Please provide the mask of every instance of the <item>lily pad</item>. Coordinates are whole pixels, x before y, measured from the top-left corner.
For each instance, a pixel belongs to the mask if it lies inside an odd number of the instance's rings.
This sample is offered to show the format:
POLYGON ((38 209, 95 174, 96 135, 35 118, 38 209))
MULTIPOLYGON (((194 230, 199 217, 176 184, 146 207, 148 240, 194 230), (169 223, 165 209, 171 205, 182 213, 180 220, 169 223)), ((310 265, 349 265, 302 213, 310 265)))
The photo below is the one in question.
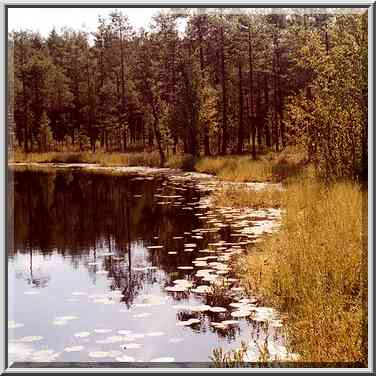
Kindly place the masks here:
POLYGON ((92 352, 88 353, 89 357, 98 358, 104 358, 109 357, 109 352, 103 351, 94 351, 92 352))
POLYGON ((210 310, 212 312, 219 313, 223 313, 227 311, 227 309, 223 307, 211 307, 210 310))
POLYGON ((75 346, 67 347, 63 350, 66 352, 75 352, 82 351, 84 348, 84 346, 80 346, 82 345, 78 346, 75 346))
POLYGON ((166 333, 162 332, 150 332, 145 334, 148 336, 154 337, 157 336, 162 336, 166 333))
POLYGON ((130 343, 126 344, 121 346, 121 347, 123 350, 138 349, 142 347, 142 344, 136 343, 130 343))
POLYGON ((175 360, 175 358, 171 357, 159 357, 161 358, 156 358, 151 360, 150 362, 174 362, 175 360))
POLYGON ((237 318, 247 317, 253 314, 253 312, 249 310, 236 310, 238 311, 231 312, 231 316, 237 318))
POLYGON ((178 266, 177 269, 182 270, 192 270, 195 268, 191 266, 178 266))
POLYGON ((112 331, 112 329, 94 329, 94 332, 97 333, 101 334, 108 333, 112 331))
POLYGON ((75 337, 84 338, 89 336, 92 334, 89 332, 79 332, 74 334, 75 337))
POLYGON ((177 322, 177 325, 180 326, 189 326, 191 325, 200 323, 200 320, 198 319, 192 318, 190 319, 185 321, 181 321, 177 322))
POLYGON ((123 335, 127 335, 131 333, 133 331, 129 330, 118 330, 117 333, 123 335))
POLYGON ((200 285, 195 288, 191 290, 192 292, 196 293, 203 294, 207 293, 211 291, 211 288, 208 286, 204 285, 200 285))
POLYGON ((122 355, 124 356, 118 357, 116 359, 117 361, 122 362, 135 362, 135 358, 130 356, 122 355))
POLYGON ((44 338, 41 336, 25 336, 27 337, 18 338, 20 339, 16 340, 18 342, 33 342, 42 340, 44 338))
POLYGON ((172 338, 167 342, 174 343, 179 343, 184 341, 184 339, 182 338, 172 338))
POLYGON ((141 313, 133 315, 134 318, 145 318, 151 316, 151 313, 150 313, 144 312, 146 313, 141 313))
POLYGON ((9 321, 8 322, 8 329, 15 329, 21 327, 22 327, 25 325, 21 323, 16 323, 15 321, 11 320, 9 321))
POLYGON ((110 344, 119 342, 123 341, 124 338, 121 336, 111 336, 107 338, 102 340, 97 340, 96 343, 101 344, 110 344))

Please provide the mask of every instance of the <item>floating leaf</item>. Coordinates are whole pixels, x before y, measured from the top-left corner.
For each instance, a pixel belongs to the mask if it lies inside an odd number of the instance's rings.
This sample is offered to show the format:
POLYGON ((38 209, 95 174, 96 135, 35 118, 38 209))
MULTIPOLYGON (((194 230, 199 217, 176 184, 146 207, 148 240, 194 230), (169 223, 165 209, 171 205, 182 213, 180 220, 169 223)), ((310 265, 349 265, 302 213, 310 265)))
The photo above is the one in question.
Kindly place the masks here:
POLYGON ((171 343, 179 343, 185 340, 182 338, 172 338, 168 341, 171 343))
POLYGON ((198 286, 194 289, 191 290, 192 292, 201 294, 202 293, 207 293, 211 291, 211 288, 209 286, 203 285, 199 285, 201 286, 198 286))
POLYGON ((135 359, 133 357, 124 355, 120 357, 117 357, 116 359, 117 361, 122 362, 135 362, 135 359))
POLYGON ((147 336, 155 337, 156 336, 162 336, 166 333, 162 332, 149 332, 151 333, 146 333, 147 336))
POLYGON ((72 295, 78 296, 82 296, 87 295, 87 293, 78 291, 79 292, 72 292, 72 295))
POLYGON ((94 332, 101 334, 108 333, 112 331, 112 329, 94 329, 94 332))
POLYGON ((9 321, 8 322, 8 329, 13 329, 17 328, 22 327, 25 325, 21 323, 16 323, 15 321, 11 320, 9 321))
POLYGON ((151 362, 174 362, 175 360, 175 358, 171 357, 159 357, 161 358, 156 358, 151 360, 151 362))
POLYGON ((138 349, 142 347, 142 344, 134 343, 129 343, 125 345, 123 345, 121 346, 123 350, 138 349))
POLYGON ((176 286, 171 286, 165 287, 165 290, 171 292, 186 292, 188 289, 189 288, 184 285, 174 285, 176 286))
POLYGON ((151 316, 151 313, 148 313, 144 312, 146 313, 141 313, 133 315, 134 318, 145 318, 151 316))
POLYGON ((95 352, 91 352, 87 355, 89 355, 89 357, 98 358, 104 358, 109 357, 109 353, 104 351, 93 351, 95 352))
POLYGON ((131 333, 133 331, 129 330, 118 330, 117 333, 123 335, 127 335, 131 333))
POLYGON ((239 310, 237 311, 231 312, 231 316, 234 317, 239 318, 246 317, 252 315, 253 312, 248 310, 239 310))
POLYGON ((191 318, 191 319, 184 321, 179 321, 177 324, 177 325, 182 326, 189 326, 191 325, 200 323, 200 320, 198 319, 191 318))
POLYGON ((240 323, 236 320, 225 320, 221 322, 222 324, 227 325, 237 325, 240 323))
POLYGON ((70 347, 67 347, 63 350, 66 352, 76 352, 80 351, 84 349, 84 346, 74 346, 70 347))
POLYGON ((68 321, 77 319, 77 317, 72 315, 68 316, 61 316, 55 317, 55 320, 61 321, 60 320, 68 321))
POLYGON ((76 337, 83 338, 90 336, 90 332, 79 332, 73 335, 76 337))
POLYGON ((33 342, 42 340, 44 338, 41 336, 25 336, 27 337, 23 337, 16 340, 18 342, 33 342))
POLYGON ((97 340, 96 343, 101 344, 110 344, 119 342, 123 341, 124 338, 121 336, 111 336, 107 338, 102 340, 97 340))
POLYGON ((210 310, 212 312, 219 313, 223 313, 227 311, 227 309, 223 307, 211 307, 210 310))

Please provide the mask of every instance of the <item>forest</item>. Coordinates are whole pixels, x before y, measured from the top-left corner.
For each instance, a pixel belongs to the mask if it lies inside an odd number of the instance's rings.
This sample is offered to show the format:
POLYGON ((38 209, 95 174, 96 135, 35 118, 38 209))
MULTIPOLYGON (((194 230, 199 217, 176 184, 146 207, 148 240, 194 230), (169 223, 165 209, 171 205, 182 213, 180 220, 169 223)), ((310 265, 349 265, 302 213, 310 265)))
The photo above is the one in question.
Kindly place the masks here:
MULTIPOLYGON (((286 334, 288 348, 307 367, 324 364, 362 367, 368 364, 367 253, 368 170, 368 13, 290 9, 274 14, 260 9, 163 9, 155 14, 149 27, 136 29, 126 15, 126 9, 99 16, 96 32, 61 28, 44 36, 32 30, 10 31, 8 35, 8 164, 16 170, 10 175, 9 212, 14 215, 15 246, 22 251, 10 253, 11 257, 30 253, 30 264, 35 249, 77 255, 77 266, 82 252, 119 249, 118 262, 126 252, 136 258, 150 256, 173 280, 207 261, 224 257, 229 269, 220 270, 224 276, 230 268, 236 278, 231 279, 246 301, 278 309, 283 315, 277 326, 286 334), (248 242, 238 242, 239 256, 226 258, 223 254, 193 260, 196 249, 187 250, 175 240, 189 243, 209 242, 220 250, 224 243, 213 243, 209 236, 230 236, 232 246, 240 226, 246 226, 248 242), (203 189, 200 195, 208 195, 207 214, 197 213, 192 208, 193 189, 203 189), (255 231, 274 218, 271 213, 280 212, 280 227, 272 234, 255 231), (216 227, 215 233, 190 228, 197 221, 216 227), (145 249, 134 248, 135 240, 150 244, 145 249), (226 231, 223 222, 228 214, 233 220, 226 231), (168 167, 169 169, 148 169, 143 167, 168 167)), ((216 362, 222 367, 244 367, 243 353, 212 351, 216 362)), ((217 297, 222 297, 234 289, 224 284, 217 297)), ((264 348, 261 359, 275 361, 264 348)), ((199 252, 215 252, 202 243, 199 252)), ((230 308, 214 307, 216 313, 230 308)), ((117 280, 123 281, 124 266, 117 280)), ((189 349, 202 349, 190 342, 189 349)))
POLYGON ((149 29, 134 30, 124 11, 115 11, 106 18, 99 17, 95 34, 72 29, 52 30, 46 38, 33 31, 10 31, 8 46, 9 88, 9 131, 13 148, 24 153, 69 151, 91 153, 111 153, 156 152, 162 167, 173 155, 208 156, 235 154, 249 154, 254 160, 269 151, 279 152, 290 145, 302 146, 307 158, 324 177, 365 179, 367 175, 367 85, 368 55, 367 14, 298 13, 270 14, 249 10, 233 15, 220 10, 213 12, 198 9, 190 12, 164 11, 155 15, 149 29))

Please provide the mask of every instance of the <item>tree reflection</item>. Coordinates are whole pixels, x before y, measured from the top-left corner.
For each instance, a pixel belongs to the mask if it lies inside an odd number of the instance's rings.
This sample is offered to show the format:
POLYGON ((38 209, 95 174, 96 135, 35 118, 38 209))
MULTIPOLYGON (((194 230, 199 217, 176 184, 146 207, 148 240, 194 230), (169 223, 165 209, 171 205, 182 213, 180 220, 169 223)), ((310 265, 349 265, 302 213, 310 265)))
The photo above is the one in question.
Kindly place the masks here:
MULTIPOLYGON (((57 253, 69 260, 76 269, 80 263, 86 266, 94 284, 98 270, 102 268, 108 272, 107 277, 111 282, 110 288, 123 291, 123 303, 130 306, 145 282, 152 283, 156 282, 156 273, 151 270, 144 272, 132 270, 141 266, 156 265, 167 272, 176 270, 177 262, 183 264, 191 263, 193 255, 186 253, 176 258, 170 258, 168 251, 184 245, 172 239, 173 235, 190 231, 196 219, 191 212, 181 213, 176 207, 160 205, 154 194, 179 194, 186 202, 199 195, 191 190, 175 191, 174 183, 169 183, 165 178, 145 179, 135 176, 114 176, 78 171, 63 171, 47 172, 26 170, 14 172, 14 247, 16 252, 24 253, 29 252, 31 248, 38 249, 43 254, 57 253), (139 251, 131 244, 156 244, 164 244, 164 249, 145 252, 140 259, 139 251), (103 266, 92 265, 103 259, 103 266), (114 254, 103 258, 101 254, 114 254)), ((34 280, 32 271, 29 280, 34 280)))

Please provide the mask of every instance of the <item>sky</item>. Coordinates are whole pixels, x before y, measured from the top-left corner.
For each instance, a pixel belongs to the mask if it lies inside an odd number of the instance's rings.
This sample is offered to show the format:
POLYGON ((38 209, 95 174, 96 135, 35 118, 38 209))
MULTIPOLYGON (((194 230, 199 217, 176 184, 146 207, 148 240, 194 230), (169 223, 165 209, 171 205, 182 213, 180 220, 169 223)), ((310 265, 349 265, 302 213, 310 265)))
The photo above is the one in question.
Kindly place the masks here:
MULTIPOLYGON (((26 30, 39 31, 42 36, 47 36, 54 26, 57 31, 64 27, 68 27, 77 30, 92 32, 96 30, 98 23, 98 15, 107 16, 117 8, 28 8, 8 8, 8 31, 26 30)), ((131 24, 137 29, 141 27, 147 29, 152 17, 161 8, 118 8, 122 13, 127 15, 131 24)))
MULTIPOLYGON (((8 8, 8 31, 19 30, 25 30, 39 31, 42 36, 46 37, 54 27, 58 32, 61 28, 65 27, 88 32, 95 32, 98 24, 98 15, 106 17, 117 8, 115 8, 8 8)), ((148 29, 152 16, 162 9, 160 8, 118 8, 121 11, 128 16, 130 22, 137 31, 141 27, 148 29)), ((234 12, 238 13, 242 9, 236 8, 229 8, 228 11, 234 12)), ((184 21, 177 27, 182 31, 185 29, 184 21)), ((287 11, 283 7, 280 11, 287 11)), ((347 11, 354 11, 354 9, 347 9, 347 11)), ((273 12, 278 11, 275 8, 273 12)), ((320 12, 324 11, 321 8, 320 12)), ((359 8, 357 11, 361 11, 359 8)))

